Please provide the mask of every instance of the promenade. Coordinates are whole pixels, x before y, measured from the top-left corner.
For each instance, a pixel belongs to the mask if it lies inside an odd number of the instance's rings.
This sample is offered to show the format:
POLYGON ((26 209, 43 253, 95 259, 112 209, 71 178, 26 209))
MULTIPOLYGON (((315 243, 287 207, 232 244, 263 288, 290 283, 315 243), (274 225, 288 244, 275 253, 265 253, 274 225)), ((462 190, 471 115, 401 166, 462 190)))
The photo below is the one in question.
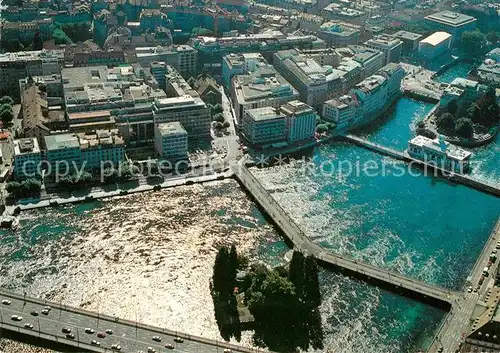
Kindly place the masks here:
POLYGON ((279 227, 296 248, 305 254, 314 256, 323 263, 340 269, 350 274, 375 283, 398 293, 444 308, 449 308, 457 299, 459 294, 452 291, 417 280, 389 270, 383 269, 358 261, 346 256, 335 254, 312 242, 309 238, 272 197, 245 166, 237 164, 233 166, 235 177, 279 227))
POLYGON ((233 345, 222 341, 218 341, 168 330, 118 318, 56 304, 0 290, 0 301, 9 300, 10 304, 0 304, 0 329, 20 337, 30 337, 36 341, 43 340, 58 348, 71 347, 76 347, 78 351, 105 352, 117 352, 111 347, 118 344, 121 348, 120 352, 132 353, 143 352, 148 352, 148 347, 154 348, 156 352, 166 352, 165 343, 173 344, 175 352, 196 353, 223 353, 225 349, 234 352, 252 353, 260 350, 233 345), (98 338, 96 334, 107 330, 112 330, 112 334, 107 334, 105 338, 98 338), (61 331, 65 328, 70 329, 74 338, 71 338, 61 331), (11 319, 12 315, 17 315, 23 317, 19 322, 11 319), (42 314, 42 310, 47 306, 51 308, 47 315, 42 314), (158 336, 162 342, 153 341, 153 336, 158 336), (177 342, 173 340, 177 337, 182 338, 184 342, 177 342), (86 328, 93 329, 93 333, 86 332, 86 328), (32 315, 33 310, 38 312, 37 316, 32 315), (32 325, 33 328, 27 328, 26 324, 32 325), (92 344, 93 340, 100 344, 92 344))

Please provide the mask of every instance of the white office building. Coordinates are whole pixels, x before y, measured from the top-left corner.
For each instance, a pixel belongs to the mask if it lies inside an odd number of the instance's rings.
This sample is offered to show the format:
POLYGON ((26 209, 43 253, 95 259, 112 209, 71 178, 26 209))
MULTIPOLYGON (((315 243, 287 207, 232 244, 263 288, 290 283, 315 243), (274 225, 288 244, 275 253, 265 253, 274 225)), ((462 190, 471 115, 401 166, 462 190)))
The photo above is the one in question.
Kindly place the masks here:
POLYGON ((270 106, 266 107, 245 110, 242 123, 242 133, 249 143, 257 147, 264 147, 276 144, 281 144, 286 143, 287 137, 287 120, 285 114, 270 106))
POLYGON ((418 49, 418 53, 421 58, 428 61, 432 60, 439 56, 444 54, 450 51, 452 35, 446 32, 436 32, 419 42, 418 49))
POLYGON ((287 123, 287 139, 290 144, 293 144, 302 141, 312 139, 315 134, 317 113, 309 106, 305 103, 298 101, 291 101, 280 107, 280 112, 286 115, 287 123))
POLYGON ((403 46, 403 42, 398 38, 387 34, 383 34, 375 37, 369 40, 364 43, 367 47, 375 49, 380 51, 384 53, 385 59, 385 65, 394 62, 399 63, 402 51, 403 46))
POLYGON ((188 151, 188 133, 178 121, 167 123, 156 123, 154 131, 155 135, 155 150, 162 158, 171 161, 175 161, 187 159, 188 151))
POLYGON ((33 138, 27 138, 15 140, 13 141, 14 147, 14 174, 16 179, 22 179, 39 177, 39 173, 41 166, 41 151, 37 140, 34 136, 33 138))

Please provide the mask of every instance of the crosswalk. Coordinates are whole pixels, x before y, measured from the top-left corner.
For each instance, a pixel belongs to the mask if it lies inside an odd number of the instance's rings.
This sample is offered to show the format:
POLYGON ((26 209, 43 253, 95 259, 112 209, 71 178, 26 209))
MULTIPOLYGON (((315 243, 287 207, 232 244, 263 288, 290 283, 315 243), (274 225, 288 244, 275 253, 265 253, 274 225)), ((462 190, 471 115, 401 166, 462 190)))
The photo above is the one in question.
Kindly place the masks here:
POLYGON ((477 300, 479 298, 479 294, 474 292, 470 292, 465 293, 465 298, 468 299, 477 300))

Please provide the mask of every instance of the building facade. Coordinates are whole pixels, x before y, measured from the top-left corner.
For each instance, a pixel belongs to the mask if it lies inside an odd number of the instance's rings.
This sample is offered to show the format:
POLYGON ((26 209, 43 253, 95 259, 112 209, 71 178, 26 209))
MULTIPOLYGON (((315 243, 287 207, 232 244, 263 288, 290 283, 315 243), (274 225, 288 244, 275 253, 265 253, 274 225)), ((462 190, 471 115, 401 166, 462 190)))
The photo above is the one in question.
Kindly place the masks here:
POLYGON ((395 37, 390 35, 383 34, 375 37, 369 40, 364 43, 365 46, 378 50, 384 53, 385 59, 385 65, 394 62, 399 63, 400 61, 403 44, 401 40, 395 37))
POLYGON ((450 51, 451 43, 451 34, 444 32, 436 32, 419 42, 418 53, 420 58, 427 61, 430 61, 441 55, 448 53, 450 51))
POLYGON ((188 152, 188 133, 178 121, 167 123, 159 123, 155 124, 155 151, 163 158, 170 161, 187 160, 188 152))
POLYGON ((27 138, 15 140, 13 141, 14 147, 14 175, 16 179, 36 178, 40 177, 42 155, 37 139, 33 137, 34 138, 27 138))
POLYGON ((452 37, 451 39, 452 45, 460 41, 463 33, 467 31, 472 31, 476 29, 476 18, 463 14, 446 10, 425 17, 425 23, 430 26, 434 30, 439 31, 443 31, 449 33, 452 37))
POLYGON ((258 147, 265 147, 274 144, 287 142, 287 125, 286 116, 275 108, 267 106, 269 107, 265 107, 245 110, 242 122, 242 131, 244 138, 252 145, 258 147))

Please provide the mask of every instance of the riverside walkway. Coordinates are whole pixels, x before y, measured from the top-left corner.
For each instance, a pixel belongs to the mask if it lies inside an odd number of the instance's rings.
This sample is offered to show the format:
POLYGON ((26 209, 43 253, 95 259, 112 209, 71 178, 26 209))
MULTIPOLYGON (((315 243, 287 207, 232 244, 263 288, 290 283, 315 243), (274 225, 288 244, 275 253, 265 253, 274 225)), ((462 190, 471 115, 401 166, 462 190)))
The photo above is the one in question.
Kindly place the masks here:
POLYGON ((125 353, 152 352, 167 352, 166 344, 173 344, 174 352, 197 353, 222 353, 226 351, 250 353, 261 351, 204 338, 180 333, 100 314, 36 299, 0 290, 0 331, 3 337, 9 337, 35 343, 39 346, 42 342, 47 346, 58 350, 84 352, 121 352, 125 353), (96 334, 107 330, 112 330, 112 334, 107 334, 105 338, 98 338, 96 334), (62 332, 63 328, 70 329, 73 336, 69 337, 62 332), (46 306, 50 306, 50 312, 46 315, 40 313, 46 306), (22 316, 20 321, 11 320, 13 315, 22 316), (176 337, 182 338, 183 342, 175 342, 176 337), (161 343, 152 339, 156 336, 160 338, 161 343), (37 317, 32 315, 32 311, 38 311, 37 317), (87 328, 94 330, 94 332, 86 332, 87 328), (119 351, 115 345, 120 345, 119 351), (99 342, 98 346, 95 342, 99 342))
MULTIPOLYGON (((451 310, 442 322, 427 352, 432 353, 438 352, 442 346, 444 353, 454 353, 458 349, 470 330, 471 318, 475 306, 480 297, 488 291, 488 286, 484 282, 478 292, 473 292, 469 293, 465 288, 463 294, 453 306, 451 310)), ((469 277, 471 284, 475 284, 478 282, 483 270, 487 265, 491 254, 497 243, 500 239, 500 218, 499 218, 473 268, 469 277)), ((499 264, 499 260, 490 267, 490 273, 495 273, 495 269, 499 264)))
POLYGON ((234 164, 233 169, 236 178, 280 228, 289 240, 293 243, 294 247, 308 255, 313 255, 324 264, 333 266, 360 278, 366 281, 374 282, 395 292, 444 308, 449 308, 458 297, 458 293, 414 279, 405 276, 401 274, 364 263, 345 256, 335 254, 312 242, 309 238, 272 197, 270 194, 250 172, 246 167, 240 164, 234 164))
POLYGON ((435 176, 446 176, 447 180, 459 183, 471 187, 475 189, 495 196, 500 197, 500 183, 489 183, 485 181, 474 178, 468 175, 464 175, 450 172, 450 171, 437 167, 437 166, 409 156, 405 151, 400 151, 374 143, 354 135, 346 134, 337 136, 346 141, 380 154, 384 155, 412 164, 414 163, 424 168, 428 167, 440 173, 435 173, 435 176))

